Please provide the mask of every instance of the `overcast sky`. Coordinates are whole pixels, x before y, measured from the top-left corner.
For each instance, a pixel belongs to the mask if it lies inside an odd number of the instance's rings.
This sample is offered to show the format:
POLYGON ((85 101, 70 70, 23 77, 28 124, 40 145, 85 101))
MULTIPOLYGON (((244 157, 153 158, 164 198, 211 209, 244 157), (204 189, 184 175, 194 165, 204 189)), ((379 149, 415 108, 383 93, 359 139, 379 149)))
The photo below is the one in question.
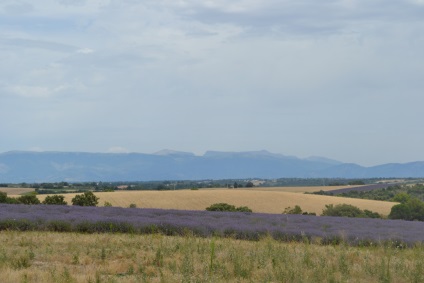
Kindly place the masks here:
POLYGON ((0 0, 0 152, 15 150, 112 152, 134 152, 151 153, 164 149, 187 151, 202 155, 207 150, 230 151, 264 150, 298 157, 321 156, 368 166, 382 163, 424 160, 424 0, 232 0, 201 1, 189 0, 0 0))

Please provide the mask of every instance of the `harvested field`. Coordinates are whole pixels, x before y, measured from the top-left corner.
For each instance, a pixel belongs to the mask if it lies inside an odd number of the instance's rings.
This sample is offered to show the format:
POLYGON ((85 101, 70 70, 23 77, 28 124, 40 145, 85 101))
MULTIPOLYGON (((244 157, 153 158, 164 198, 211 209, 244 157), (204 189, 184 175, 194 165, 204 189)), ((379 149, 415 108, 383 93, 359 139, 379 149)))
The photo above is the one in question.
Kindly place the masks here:
POLYGON ((16 196, 31 192, 35 191, 34 190, 33 188, 14 188, 4 187, 0 187, 0 192, 4 192, 7 193, 8 196, 16 196))
MULTIPOLYGON (((358 188, 362 186, 350 186, 346 185, 344 186, 317 186, 295 187, 260 187, 246 188, 234 189, 237 190, 247 190, 252 191, 250 190, 259 191, 273 191, 284 192, 305 193, 305 192, 309 193, 321 191, 330 191, 343 189, 350 188, 358 188)), ((201 189, 204 190, 209 190, 207 189, 201 189)))
MULTIPOLYGON (((293 207, 298 204, 305 211, 320 214, 327 204, 340 204, 344 203, 353 205, 363 209, 367 209, 385 215, 389 214, 392 206, 397 203, 379 201, 358 199, 327 196, 275 191, 245 190, 216 189, 214 190, 188 190, 166 191, 123 191, 95 193, 99 198, 99 206, 103 206, 104 202, 109 202, 114 206, 127 207, 131 204, 135 204, 140 208, 154 208, 167 209, 190 210, 203 210, 212 204, 225 202, 237 206, 247 206, 255 212, 268 213, 282 213, 286 207, 293 207)), ((77 194, 65 194, 65 199, 70 205, 72 198, 77 194)), ((46 195, 39 195, 38 198, 43 201, 46 195)))

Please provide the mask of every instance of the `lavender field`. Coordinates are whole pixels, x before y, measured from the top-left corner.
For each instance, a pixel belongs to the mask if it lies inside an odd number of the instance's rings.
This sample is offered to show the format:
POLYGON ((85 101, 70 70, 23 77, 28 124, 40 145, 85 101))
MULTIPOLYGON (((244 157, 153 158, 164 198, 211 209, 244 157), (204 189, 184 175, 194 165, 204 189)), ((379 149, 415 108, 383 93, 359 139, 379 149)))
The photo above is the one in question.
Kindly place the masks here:
POLYGON ((127 233, 160 233, 168 235, 183 235, 189 233, 204 237, 216 236, 221 237, 231 237, 239 239, 256 240, 269 235, 278 240, 287 241, 306 240, 304 239, 316 240, 322 243, 333 243, 346 242, 353 245, 372 245, 387 242, 407 244, 411 245, 424 240, 424 222, 394 220, 334 217, 274 214, 221 212, 168 210, 109 207, 90 207, 43 205, 22 205, 0 204, 0 230, 37 230, 46 231, 98 233, 108 232, 127 233))

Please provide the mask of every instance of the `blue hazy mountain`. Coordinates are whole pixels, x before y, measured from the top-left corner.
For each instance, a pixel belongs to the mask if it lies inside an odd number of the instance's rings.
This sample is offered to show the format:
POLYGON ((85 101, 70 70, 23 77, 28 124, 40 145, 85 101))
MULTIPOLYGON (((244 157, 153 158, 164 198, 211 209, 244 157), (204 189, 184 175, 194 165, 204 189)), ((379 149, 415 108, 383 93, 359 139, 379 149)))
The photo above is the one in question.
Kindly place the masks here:
POLYGON ((53 182, 66 181, 70 182, 95 181, 138 181, 161 180, 186 180, 256 178, 282 178, 287 177, 310 178, 326 177, 330 178, 417 177, 424 177, 424 162, 416 162, 400 164, 386 164, 370 167, 365 167, 355 164, 344 163, 322 157, 311 157, 305 159, 262 151, 242 152, 228 152, 208 151, 202 156, 197 156, 191 153, 168 150, 164 150, 153 154, 133 153, 97 153, 75 152, 37 152, 15 151, 0 154, 0 182, 7 183, 30 182, 53 182))

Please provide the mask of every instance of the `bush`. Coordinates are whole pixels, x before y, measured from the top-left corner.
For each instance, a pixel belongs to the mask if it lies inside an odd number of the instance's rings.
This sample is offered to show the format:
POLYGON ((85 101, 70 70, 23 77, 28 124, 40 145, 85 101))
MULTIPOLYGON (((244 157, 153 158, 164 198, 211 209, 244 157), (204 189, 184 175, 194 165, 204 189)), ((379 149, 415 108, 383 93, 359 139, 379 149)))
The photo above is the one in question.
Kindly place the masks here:
POLYGON ((250 188, 255 186, 254 185, 253 182, 249 181, 248 183, 247 181, 246 188, 250 188))
POLYGON ((232 212, 236 210, 236 207, 233 205, 232 205, 225 203, 215 203, 217 204, 213 204, 205 209, 208 211, 230 211, 232 212))
POLYGON ((84 192, 85 193, 81 195, 77 195, 72 199, 72 203, 73 205, 84 206, 95 206, 98 204, 98 200, 99 198, 95 196, 92 192, 84 192))
POLYGON ((252 210, 246 206, 238 207, 237 208, 233 205, 232 205, 225 203, 215 203, 217 204, 213 204, 205 209, 208 211, 212 211, 239 212, 252 212, 252 210))
POLYGON ((323 210, 322 215, 325 216, 333 216, 346 217, 367 218, 382 218, 380 214, 367 210, 363 211, 357 207, 352 205, 346 204, 339 204, 335 206, 332 204, 324 206, 327 207, 323 210))
POLYGON ((238 212, 252 212, 252 210, 246 206, 241 206, 243 207, 237 207, 236 210, 238 212))
POLYGON ((3 192, 0 192, 0 203, 14 204, 18 204, 21 203, 18 199, 10 197, 7 196, 7 193, 3 192))
POLYGON ((7 203, 7 193, 3 192, 0 192, 0 203, 7 203))
POLYGON ((411 198, 407 193, 403 192, 399 193, 398 193, 391 199, 395 202, 403 203, 407 203, 411 198))
POLYGON ((359 217, 362 213, 362 212, 359 208, 352 205, 346 204, 339 204, 335 206, 332 204, 328 205, 326 205, 325 208, 322 213, 323 216, 330 216, 351 217, 359 217))
POLYGON ((296 214, 309 215, 316 216, 316 213, 312 213, 304 212, 299 205, 295 205, 295 207, 294 208, 288 207, 284 210, 283 214, 296 214))
POLYGON ((407 201, 403 203, 393 206, 389 215, 390 220, 391 219, 395 219, 412 220, 424 221, 424 202, 423 202, 416 198, 412 198, 407 201))
POLYGON ((11 197, 7 197, 6 199, 6 203, 9 204, 21 204, 21 202, 16 198, 11 197))
POLYGON ((40 204, 40 200, 34 195, 24 195, 19 197, 18 196, 17 200, 20 203, 28 205, 36 204, 40 204))
POLYGON ((42 202, 43 204, 52 205, 67 205, 67 203, 64 199, 64 196, 62 195, 54 195, 52 196, 47 196, 43 202, 42 202))
POLYGON ((293 208, 289 207, 285 208, 284 212, 282 213, 285 214, 302 214, 302 210, 299 205, 295 205, 295 207, 293 208))

